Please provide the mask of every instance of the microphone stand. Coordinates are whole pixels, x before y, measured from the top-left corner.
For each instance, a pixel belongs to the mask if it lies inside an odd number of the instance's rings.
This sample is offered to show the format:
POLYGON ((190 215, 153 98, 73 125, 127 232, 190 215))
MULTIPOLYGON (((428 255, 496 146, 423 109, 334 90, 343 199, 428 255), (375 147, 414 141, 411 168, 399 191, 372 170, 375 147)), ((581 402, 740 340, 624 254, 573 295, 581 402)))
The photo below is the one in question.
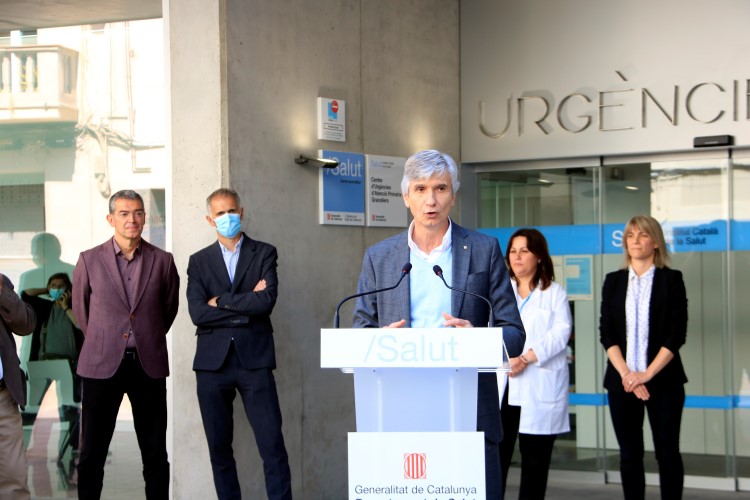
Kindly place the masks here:
MULTIPOLYGON (((433 266, 433 271, 441 280, 448 289, 476 297, 485 301, 489 308, 489 318, 488 327, 494 327, 494 315, 492 305, 488 298, 478 294, 452 287, 448 285, 443 275, 442 268, 438 265, 433 266)), ((504 340, 502 341, 503 355, 502 370, 498 370, 497 371, 510 372, 510 359, 505 342, 504 340)), ((490 370, 495 372, 496 370, 490 370)))
POLYGON ((409 274, 412 268, 412 264, 408 261, 402 268, 401 275, 395 285, 385 288, 354 294, 346 297, 340 301, 336 308, 333 323, 333 328, 338 329, 340 321, 339 315, 341 306, 346 302, 351 299, 376 293, 392 290, 399 286, 404 277, 409 274))

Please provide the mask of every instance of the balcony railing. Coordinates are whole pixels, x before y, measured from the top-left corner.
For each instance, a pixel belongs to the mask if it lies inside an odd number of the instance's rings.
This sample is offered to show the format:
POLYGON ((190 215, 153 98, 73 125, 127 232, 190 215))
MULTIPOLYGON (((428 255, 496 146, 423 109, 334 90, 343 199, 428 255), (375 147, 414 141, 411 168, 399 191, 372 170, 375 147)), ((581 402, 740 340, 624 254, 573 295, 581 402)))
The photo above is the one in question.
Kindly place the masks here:
POLYGON ((59 46, 38 46, 0 47, 0 124, 21 123, 77 122, 78 114, 76 92, 78 53, 73 50, 59 46))

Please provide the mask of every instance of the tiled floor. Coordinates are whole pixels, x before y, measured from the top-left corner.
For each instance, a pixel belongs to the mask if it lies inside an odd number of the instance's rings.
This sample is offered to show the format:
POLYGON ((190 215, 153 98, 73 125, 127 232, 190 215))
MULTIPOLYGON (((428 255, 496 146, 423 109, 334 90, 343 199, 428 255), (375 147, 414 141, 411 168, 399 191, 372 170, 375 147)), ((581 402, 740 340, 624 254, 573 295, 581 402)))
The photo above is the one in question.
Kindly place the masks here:
MULTIPOLYGON (((33 499, 77 498, 76 475, 73 454, 68 449, 61 460, 57 460, 60 429, 54 386, 46 394, 35 424, 31 430, 27 456, 29 464, 29 484, 33 499)), ((145 499, 140 456, 134 432, 129 402, 126 397, 121 407, 105 471, 104 486, 102 497, 107 500, 138 500, 145 499)), ((552 471, 546 497, 550 500, 622 499, 621 487, 617 484, 603 484, 597 481, 571 480, 569 475, 559 475, 552 471)), ((749 500, 749 492, 726 492, 695 489, 685 489, 683 500, 713 499, 720 500, 749 500)), ((509 500, 517 498, 519 477, 519 468, 513 467, 510 473, 506 495, 509 500)), ((647 487, 647 500, 659 498, 659 488, 647 487)))
MULTIPOLYGON (((62 458, 58 461, 58 450, 61 425, 59 421, 55 391, 53 385, 46 394, 35 423, 31 431, 27 453, 27 459, 29 463, 29 485, 33 499, 68 498, 77 498, 75 460, 73 452, 68 448, 62 458)), ((102 498, 109 500, 139 500, 145 498, 141 467, 140 455, 133 427, 130 405, 126 396, 121 406, 116 428, 110 448, 110 452, 105 470, 102 498)))
MULTIPOLYGON (((546 493, 546 500, 594 500, 603 499, 614 500, 623 498, 621 484, 604 484, 600 482, 578 481, 573 481, 568 478, 559 478, 552 472, 546 493)), ((686 488, 683 493, 683 500, 746 500, 750 499, 750 492, 732 492, 686 488)), ((520 469, 514 467, 510 469, 505 500, 515 500, 518 496, 518 489, 520 469)), ((660 498, 660 492, 658 487, 647 486, 646 500, 656 500, 660 498)))

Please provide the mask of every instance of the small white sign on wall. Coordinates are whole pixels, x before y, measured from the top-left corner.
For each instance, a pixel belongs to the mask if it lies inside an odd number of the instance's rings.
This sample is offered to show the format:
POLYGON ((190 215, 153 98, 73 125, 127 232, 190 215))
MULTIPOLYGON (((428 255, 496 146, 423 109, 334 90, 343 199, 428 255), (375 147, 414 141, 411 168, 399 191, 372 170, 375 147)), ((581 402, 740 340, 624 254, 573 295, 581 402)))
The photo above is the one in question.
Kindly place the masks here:
POLYGON ((404 166, 406 159, 402 157, 371 155, 366 155, 366 205, 367 217, 366 222, 367 226, 388 227, 407 227, 407 210, 402 197, 400 185, 404 174, 404 166))
POLYGON ((482 500, 486 499, 484 452, 484 432, 454 432, 442 433, 424 432, 366 433, 349 433, 349 500, 396 500, 417 499, 444 500, 461 499, 482 500))
POLYGON ((344 100, 328 98, 318 97, 317 101, 318 115, 318 132, 317 136, 318 140, 326 140, 342 142, 346 142, 346 134, 345 125, 346 121, 345 104, 344 100))

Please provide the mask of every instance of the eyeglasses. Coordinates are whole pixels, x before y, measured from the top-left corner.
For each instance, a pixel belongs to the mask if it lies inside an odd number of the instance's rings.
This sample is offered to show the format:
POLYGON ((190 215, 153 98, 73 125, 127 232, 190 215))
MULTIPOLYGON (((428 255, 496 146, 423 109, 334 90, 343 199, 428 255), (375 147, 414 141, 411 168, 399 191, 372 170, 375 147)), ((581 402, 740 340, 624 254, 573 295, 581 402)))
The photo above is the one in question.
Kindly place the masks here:
POLYGON ((137 210, 133 211, 121 211, 115 212, 115 217, 119 219, 126 220, 131 218, 131 214, 134 219, 141 219, 145 218, 145 210, 137 210))

